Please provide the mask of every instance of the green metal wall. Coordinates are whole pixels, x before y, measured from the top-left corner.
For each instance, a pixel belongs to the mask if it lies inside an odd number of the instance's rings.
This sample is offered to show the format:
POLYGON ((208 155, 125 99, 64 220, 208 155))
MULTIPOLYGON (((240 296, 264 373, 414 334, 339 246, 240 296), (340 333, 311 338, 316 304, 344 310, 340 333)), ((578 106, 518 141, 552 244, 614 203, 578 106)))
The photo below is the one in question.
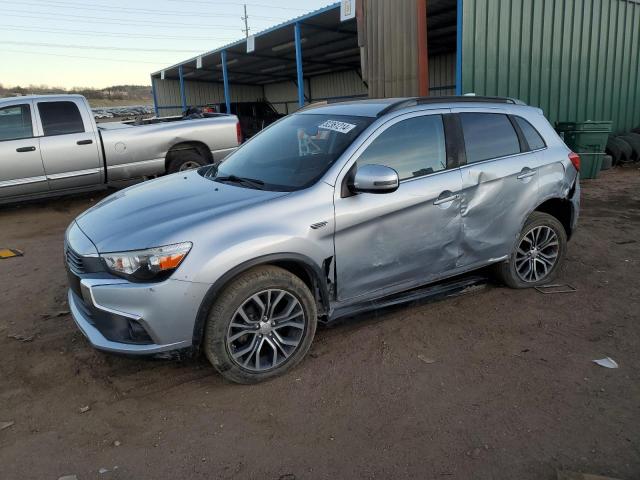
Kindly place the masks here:
POLYGON ((566 120, 614 120, 614 131, 625 131, 640 124, 640 3, 636 0, 463 0, 462 93, 474 92, 479 95, 492 95, 517 97, 529 104, 541 107, 551 122, 566 120))

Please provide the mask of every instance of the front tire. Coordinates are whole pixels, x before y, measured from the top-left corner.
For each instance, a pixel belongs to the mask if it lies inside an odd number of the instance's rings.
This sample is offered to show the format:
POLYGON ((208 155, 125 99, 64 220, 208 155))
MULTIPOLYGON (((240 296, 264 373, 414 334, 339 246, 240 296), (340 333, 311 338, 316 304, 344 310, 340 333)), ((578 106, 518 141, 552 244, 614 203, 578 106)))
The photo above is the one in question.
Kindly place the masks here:
POLYGON ((191 170, 209 164, 208 160, 202 157, 202 156, 198 151, 192 150, 186 150, 182 151, 177 151, 171 154, 171 158, 168 164, 167 173, 169 174, 191 170))
POLYGON ((527 220, 517 240, 515 249, 510 256, 508 260, 497 265, 496 270, 499 278, 510 288, 526 288, 535 287, 552 281, 556 276, 566 254, 567 246, 567 236, 563 226, 554 216, 541 212, 533 212, 527 220))
POLYGON ((315 300, 306 284, 296 276, 281 268, 273 266, 258 266, 242 274, 223 290, 211 309, 206 323, 203 347, 206 356, 213 366, 226 378, 237 383, 247 384, 260 382, 282 374, 297 365, 308 352, 315 334, 317 323, 317 314, 315 300))

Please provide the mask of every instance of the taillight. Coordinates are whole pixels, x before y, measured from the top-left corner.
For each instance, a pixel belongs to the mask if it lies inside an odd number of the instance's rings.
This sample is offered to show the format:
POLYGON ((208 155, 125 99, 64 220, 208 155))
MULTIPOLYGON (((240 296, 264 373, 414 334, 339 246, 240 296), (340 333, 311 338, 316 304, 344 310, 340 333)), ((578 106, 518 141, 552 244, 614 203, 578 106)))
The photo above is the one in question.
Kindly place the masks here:
POLYGON ((237 122, 236 125, 237 141, 239 146, 242 143, 243 139, 242 131, 241 126, 239 122, 237 122))
POLYGON ((576 153, 573 152, 569 153, 568 157, 573 165, 577 171, 580 171, 580 156, 576 153))

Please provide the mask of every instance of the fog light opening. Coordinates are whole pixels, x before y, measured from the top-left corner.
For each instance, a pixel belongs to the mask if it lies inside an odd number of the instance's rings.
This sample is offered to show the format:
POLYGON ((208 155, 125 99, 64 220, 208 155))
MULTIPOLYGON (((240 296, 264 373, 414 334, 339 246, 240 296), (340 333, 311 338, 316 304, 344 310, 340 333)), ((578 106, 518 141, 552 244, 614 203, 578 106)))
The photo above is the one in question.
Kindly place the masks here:
POLYGON ((151 338, 143 326, 138 322, 134 320, 129 319, 129 333, 131 340, 137 343, 153 343, 151 338))

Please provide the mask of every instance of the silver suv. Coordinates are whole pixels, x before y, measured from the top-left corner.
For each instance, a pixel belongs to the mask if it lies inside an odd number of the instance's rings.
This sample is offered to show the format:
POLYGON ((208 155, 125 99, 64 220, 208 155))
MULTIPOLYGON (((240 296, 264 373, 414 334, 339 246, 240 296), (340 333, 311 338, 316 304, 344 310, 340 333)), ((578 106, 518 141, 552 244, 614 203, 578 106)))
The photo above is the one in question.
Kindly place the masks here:
POLYGON ((558 271, 577 220, 579 207, 578 157, 568 149, 539 110, 512 99, 476 97, 441 97, 358 101, 308 107, 277 122, 240 147, 221 164, 170 175, 115 193, 78 217, 66 231, 65 252, 70 284, 68 300, 76 324, 97 349, 132 354, 152 354, 186 348, 201 349, 225 378, 248 384, 275 376, 295 366, 308 352, 318 323, 377 306, 413 298, 420 287, 492 264, 501 280, 511 288, 527 288, 550 281, 558 271))

